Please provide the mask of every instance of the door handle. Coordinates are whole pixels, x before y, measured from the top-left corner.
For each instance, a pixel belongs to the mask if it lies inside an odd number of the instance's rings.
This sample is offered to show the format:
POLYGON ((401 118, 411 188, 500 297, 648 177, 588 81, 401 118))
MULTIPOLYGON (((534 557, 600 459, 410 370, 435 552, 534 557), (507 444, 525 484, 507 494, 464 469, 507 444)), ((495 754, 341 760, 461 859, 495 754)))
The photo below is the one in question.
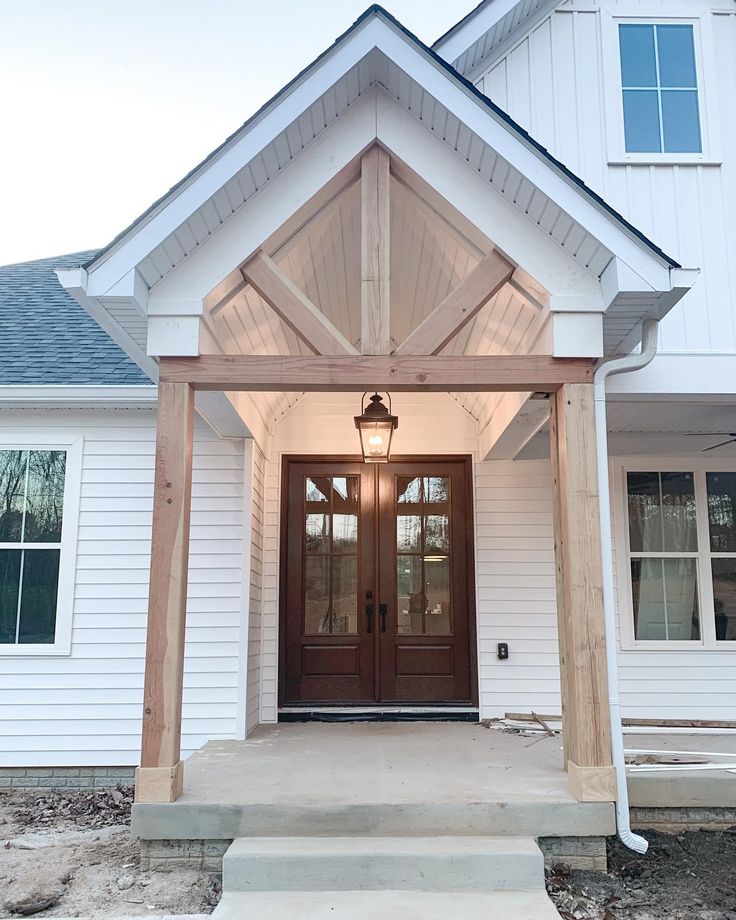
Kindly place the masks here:
POLYGON ((366 617, 367 623, 367 632, 372 634, 373 630, 373 621, 374 609, 372 604, 367 604, 365 608, 366 617))
POLYGON ((379 612, 381 620, 381 632, 384 633, 386 632, 386 618, 388 610, 388 604, 379 604, 379 612))

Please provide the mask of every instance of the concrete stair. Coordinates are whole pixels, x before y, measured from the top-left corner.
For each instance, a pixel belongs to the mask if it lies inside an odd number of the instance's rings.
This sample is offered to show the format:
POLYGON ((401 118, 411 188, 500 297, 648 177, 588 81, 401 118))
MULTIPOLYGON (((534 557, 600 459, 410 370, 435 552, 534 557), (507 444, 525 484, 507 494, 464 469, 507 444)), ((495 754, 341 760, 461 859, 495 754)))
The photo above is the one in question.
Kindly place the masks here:
POLYGON ((360 920, 374 917, 430 920, 502 917, 506 920, 559 920, 544 890, 544 858, 534 839, 526 837, 452 836, 416 837, 252 837, 235 839, 223 860, 223 898, 214 915, 218 920, 253 917, 262 920, 360 920))

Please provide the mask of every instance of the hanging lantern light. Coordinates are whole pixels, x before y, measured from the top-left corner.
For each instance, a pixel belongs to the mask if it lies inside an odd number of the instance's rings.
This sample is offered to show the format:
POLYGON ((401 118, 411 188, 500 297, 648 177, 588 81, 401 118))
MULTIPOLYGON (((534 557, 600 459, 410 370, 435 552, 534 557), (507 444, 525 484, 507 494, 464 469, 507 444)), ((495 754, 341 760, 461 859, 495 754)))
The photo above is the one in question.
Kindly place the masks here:
POLYGON ((384 404, 381 396, 377 393, 370 397, 370 405, 365 406, 365 392, 361 404, 361 415, 354 417, 355 425, 360 435, 363 460, 369 463, 384 463, 389 460, 391 441, 393 432, 398 426, 398 417, 391 415, 391 395, 386 394, 389 404, 388 409, 384 404))

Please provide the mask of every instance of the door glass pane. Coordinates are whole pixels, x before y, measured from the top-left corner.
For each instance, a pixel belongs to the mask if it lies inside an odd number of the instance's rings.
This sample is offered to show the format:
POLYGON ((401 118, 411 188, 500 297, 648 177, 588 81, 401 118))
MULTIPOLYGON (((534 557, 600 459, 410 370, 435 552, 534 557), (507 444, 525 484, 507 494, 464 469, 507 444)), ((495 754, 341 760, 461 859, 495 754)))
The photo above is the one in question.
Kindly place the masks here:
POLYGON ((656 90, 623 90, 623 99, 625 142, 625 148, 627 152, 661 152, 661 147, 658 94, 656 90))
POLYGON ((426 608, 426 596, 422 591, 422 561, 419 555, 397 555, 397 587, 398 633, 405 635, 421 635, 424 631, 424 615, 426 608))
POLYGON ((400 503, 419 503, 421 500, 421 478, 416 478, 397 477, 397 501, 400 503))
POLYGON ((424 543, 425 551, 436 551, 444 553, 449 553, 449 519, 447 515, 434 515, 425 515, 424 520, 424 543))
POLYGON ((657 25, 657 41, 659 60, 659 82, 662 87, 696 88, 696 74, 693 29, 691 25, 683 24, 657 25))
POLYGON ((421 551, 421 541, 422 535, 421 520, 421 515, 397 514, 397 549, 399 552, 409 550, 421 551))
POLYGON ((696 567, 696 559, 677 559, 647 558, 631 560, 631 566, 635 635, 637 640, 698 640, 700 636, 696 567))
POLYGON ((449 494, 449 485, 447 477, 428 477, 424 479, 424 501, 428 503, 432 503, 447 502, 449 494))
POLYGON ((327 501, 327 493, 330 487, 329 482, 329 478, 322 477, 315 479, 307 477, 306 482, 306 500, 309 502, 316 502, 327 501))
POLYGON ((305 503, 304 562, 304 635, 356 634, 358 626, 358 582, 359 498, 360 480, 358 476, 347 477, 313 476, 306 479, 305 503))
POLYGON ((619 24, 620 54, 622 82, 623 87, 657 87, 656 75, 655 48, 654 39, 654 26, 646 24, 619 24))
POLYGON ((26 451, 0 451, 0 542, 14 542, 21 541, 26 476, 28 456, 26 451))
POLYGON ((60 550, 56 549, 24 550, 18 643, 49 644, 54 642, 55 632, 56 609, 60 550))
POLYGON ((18 606, 21 550, 7 550, 0 550, 0 644, 15 643, 18 606))
POLYGON ((706 473, 708 512, 711 550, 715 552, 736 552, 736 472, 716 473, 706 473))
POLYGON ((305 538, 305 547, 307 552, 329 552, 330 540, 330 518, 329 514, 306 513, 305 538))
POLYGON ((24 542, 59 542, 61 538, 66 451, 43 450, 29 452, 28 477, 25 515, 24 542))
POLYGON ((702 148, 700 130, 698 96, 697 91, 683 90, 662 91, 661 98, 664 147, 664 152, 687 152, 700 153, 702 148))
POLYGON ((448 635, 452 633, 450 593, 450 561, 448 556, 424 556, 424 565, 426 584, 427 609, 426 620, 426 633, 440 635, 448 635))
POLYGON ((713 558, 712 563, 712 573, 716 637, 718 641, 736 640, 736 558, 713 558))

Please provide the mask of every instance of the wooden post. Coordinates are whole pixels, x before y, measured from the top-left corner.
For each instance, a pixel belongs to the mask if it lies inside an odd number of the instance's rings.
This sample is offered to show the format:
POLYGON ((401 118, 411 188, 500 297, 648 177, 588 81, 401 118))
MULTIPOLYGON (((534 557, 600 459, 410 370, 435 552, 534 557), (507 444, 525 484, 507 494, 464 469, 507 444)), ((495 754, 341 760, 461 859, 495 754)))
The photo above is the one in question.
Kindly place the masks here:
POLYGON ((613 801, 615 797, 615 773, 612 762, 608 701, 597 478, 593 385, 584 383, 562 385, 552 397, 551 428, 554 499, 553 503, 562 697, 564 754, 572 793, 580 801, 613 801))
POLYGON ((361 353, 365 355, 388 355, 391 349, 390 324, 390 167, 389 155, 379 145, 373 145, 362 158, 361 167, 361 353))
POLYGON ((168 802, 176 800, 182 791, 183 772, 180 757, 181 720, 192 471, 194 392, 189 384, 161 382, 158 389, 158 406, 147 640, 145 671, 141 763, 135 779, 137 802, 168 802))

